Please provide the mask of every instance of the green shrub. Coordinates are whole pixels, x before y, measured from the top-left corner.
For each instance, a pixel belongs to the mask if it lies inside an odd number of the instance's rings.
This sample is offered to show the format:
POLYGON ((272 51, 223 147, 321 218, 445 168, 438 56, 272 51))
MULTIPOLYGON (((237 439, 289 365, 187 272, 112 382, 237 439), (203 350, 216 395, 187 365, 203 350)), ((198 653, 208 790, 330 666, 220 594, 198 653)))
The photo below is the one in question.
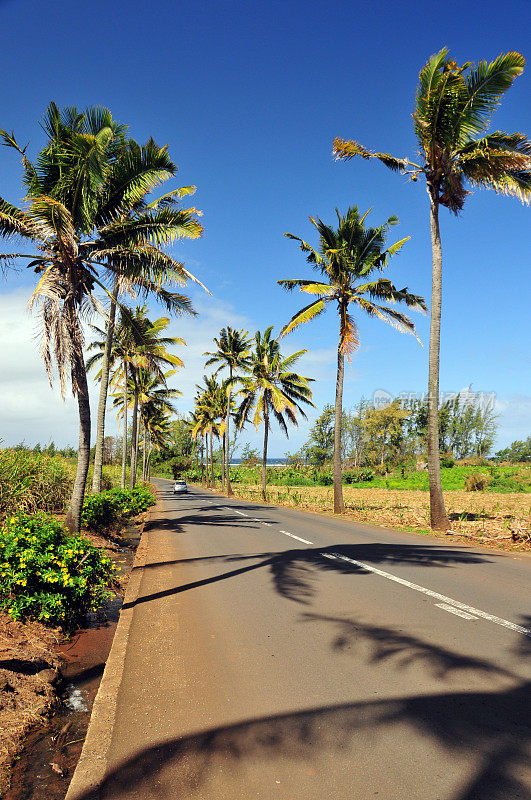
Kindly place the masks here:
POLYGON ((479 473, 472 473, 465 478, 465 491, 481 491, 485 490, 488 486, 490 482, 490 478, 488 475, 479 473))
POLYGON ((84 527, 93 530, 117 526, 130 517, 135 516, 146 510, 156 502, 151 490, 143 486, 136 486, 132 489, 122 490, 117 488, 85 497, 82 512, 82 523, 84 527))
POLYGON ((456 462, 454 458, 451 454, 442 454, 440 460, 441 467, 446 468, 451 468, 455 466, 456 462))
POLYGON ((109 590, 115 579, 115 568, 112 562, 81 535, 69 536, 57 520, 42 513, 32 516, 22 512, 9 519, 0 531, 0 608, 16 620, 33 619, 47 624, 71 627, 82 618, 85 613, 98 607, 110 594, 109 590))
POLYGON ((367 468, 358 468, 343 472, 343 479, 346 484, 351 484, 371 481, 375 478, 375 474, 374 470, 367 468))

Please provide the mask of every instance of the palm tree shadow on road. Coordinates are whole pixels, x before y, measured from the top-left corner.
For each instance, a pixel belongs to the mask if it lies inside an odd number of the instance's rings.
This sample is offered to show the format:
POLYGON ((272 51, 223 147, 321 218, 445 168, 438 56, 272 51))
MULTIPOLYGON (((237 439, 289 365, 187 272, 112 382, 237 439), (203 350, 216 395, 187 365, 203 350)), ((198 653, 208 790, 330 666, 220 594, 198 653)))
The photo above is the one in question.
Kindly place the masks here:
MULTIPOLYGON (((449 754, 472 759, 474 766, 461 790, 440 800, 523 800, 528 796, 523 776, 529 733, 529 721, 526 709, 529 699, 529 683, 499 692, 456 692, 364 702, 318 708, 246 721, 163 742, 142 750, 113 769, 98 786, 77 797, 76 800, 110 800, 114 798, 138 798, 171 797, 175 785, 180 787, 179 798, 202 797, 202 787, 222 770, 228 769, 231 775, 239 774, 244 782, 246 766, 260 761, 265 773, 277 763, 309 764, 321 755, 348 755, 356 765, 356 752, 361 755, 370 740, 396 726, 405 726, 430 739, 449 754), (171 772, 171 781, 165 786, 171 772)), ((427 763, 425 788, 429 795, 430 767, 427 763)))
MULTIPOLYGON (((490 691, 449 691, 301 710, 296 712, 243 721, 232 725, 205 730, 143 749, 113 769, 100 785, 75 800, 97 800, 169 797, 177 784, 182 798, 203 797, 203 787, 226 770, 245 781, 246 767, 259 761, 265 772, 280 764, 307 765, 322 756, 347 754, 354 764, 373 739, 392 734, 395 726, 407 726, 413 748, 416 735, 433 740, 434 746, 471 764, 457 790, 441 796, 441 800, 524 800, 528 795, 523 776, 529 739, 529 683, 486 660, 467 656, 390 627, 367 624, 360 620, 302 612, 300 623, 327 625, 334 631, 329 647, 340 652, 367 646, 371 663, 392 660, 397 669, 406 669, 418 662, 442 681, 457 672, 467 671, 491 680, 490 691)), ((268 569, 274 591, 285 599, 309 606, 321 571, 331 571, 359 578, 372 575, 360 565, 327 557, 333 552, 357 561, 393 565, 406 564, 436 568, 450 568, 457 564, 487 564, 492 558, 479 553, 431 545, 388 544, 377 542, 362 545, 342 544, 327 548, 306 548, 248 554, 232 553, 147 564, 143 569, 150 570, 176 565, 184 569, 198 564, 233 567, 227 571, 138 598, 133 605, 204 586, 258 569, 268 569)), ((168 520, 168 528, 182 532, 190 519, 168 520)), ((235 525, 233 515, 216 515, 215 525, 235 525)), ((426 765, 426 790, 429 796, 432 767, 426 765)), ((526 655, 520 644, 516 655, 526 655)), ((236 521, 247 528, 250 521, 236 521)), ((153 527, 160 529, 160 522, 153 521, 153 527)))
MULTIPOLYGON (((489 559, 482 554, 443 547, 402 544, 397 545, 375 542, 360 544, 340 544, 327 547, 301 548, 253 554, 232 554, 176 560, 145 565, 142 569, 162 568, 171 565, 190 565, 204 562, 215 563, 253 562, 227 572, 176 586, 154 593, 141 596, 129 603, 124 604, 123 608, 127 608, 231 578, 258 569, 267 568, 271 574, 273 588, 281 597, 303 604, 309 604, 316 591, 316 579, 319 573, 324 571, 370 577, 371 572, 355 562, 369 562, 373 564, 404 564, 427 567, 450 567, 456 564, 473 564, 488 563, 489 559), (333 554, 344 558, 330 558, 333 554)), ((212 520, 197 521, 196 517, 183 517, 178 520, 153 521, 151 526, 157 530, 169 529, 176 532, 183 532, 185 524, 193 519, 195 524, 213 526, 212 520)), ((235 522, 232 516, 216 515, 215 526, 238 525, 248 528, 248 524, 239 521, 235 522)))

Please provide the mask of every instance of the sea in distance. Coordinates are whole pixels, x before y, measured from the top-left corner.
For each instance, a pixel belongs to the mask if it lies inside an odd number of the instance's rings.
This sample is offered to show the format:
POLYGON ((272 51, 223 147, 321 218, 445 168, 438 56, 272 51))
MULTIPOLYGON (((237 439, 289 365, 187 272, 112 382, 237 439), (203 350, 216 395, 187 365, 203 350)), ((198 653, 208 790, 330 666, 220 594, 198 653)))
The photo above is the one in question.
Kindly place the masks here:
MULTIPOLYGON (((287 460, 284 458, 267 458, 267 466, 284 466, 287 464, 287 460)), ((230 464, 232 466, 241 466, 241 458, 232 458, 230 464)), ((261 458, 260 460, 260 466, 261 464, 261 458)))

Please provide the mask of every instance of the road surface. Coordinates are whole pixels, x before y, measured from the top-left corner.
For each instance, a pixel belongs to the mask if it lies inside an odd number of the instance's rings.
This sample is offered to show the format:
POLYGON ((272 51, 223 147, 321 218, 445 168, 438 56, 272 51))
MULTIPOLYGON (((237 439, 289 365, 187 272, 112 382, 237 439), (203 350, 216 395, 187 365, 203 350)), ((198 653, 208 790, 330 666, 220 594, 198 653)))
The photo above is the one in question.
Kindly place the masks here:
POLYGON ((449 541, 399 533, 301 512, 262 506, 194 489, 186 496, 172 494, 170 481, 156 481, 162 497, 147 531, 146 560, 136 598, 128 603, 132 620, 106 761, 106 779, 83 798, 126 800, 373 800, 529 800, 529 656, 531 641, 528 601, 531 558, 453 544, 449 541))

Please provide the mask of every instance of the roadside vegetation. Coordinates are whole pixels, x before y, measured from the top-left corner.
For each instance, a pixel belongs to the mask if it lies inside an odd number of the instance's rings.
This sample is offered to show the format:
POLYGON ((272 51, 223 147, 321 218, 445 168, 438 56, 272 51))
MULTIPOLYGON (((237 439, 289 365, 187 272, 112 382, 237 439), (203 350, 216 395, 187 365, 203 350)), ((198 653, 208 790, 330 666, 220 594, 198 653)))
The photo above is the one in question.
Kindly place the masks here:
MULTIPOLYGON (((65 514, 75 478, 75 460, 58 454, 52 455, 20 449, 0 449, 0 609, 16 620, 33 620, 47 625, 73 628, 85 615, 101 606, 115 586, 116 578, 112 563, 103 550, 94 546, 85 536, 69 533, 65 526, 65 514)), ((147 510, 155 501, 151 490, 143 486, 125 490, 112 488, 113 478, 111 471, 104 473, 109 490, 85 497, 82 509, 82 523, 85 530, 109 534, 116 533, 132 518, 147 510)), ((120 473, 114 469, 114 481, 120 473)))

